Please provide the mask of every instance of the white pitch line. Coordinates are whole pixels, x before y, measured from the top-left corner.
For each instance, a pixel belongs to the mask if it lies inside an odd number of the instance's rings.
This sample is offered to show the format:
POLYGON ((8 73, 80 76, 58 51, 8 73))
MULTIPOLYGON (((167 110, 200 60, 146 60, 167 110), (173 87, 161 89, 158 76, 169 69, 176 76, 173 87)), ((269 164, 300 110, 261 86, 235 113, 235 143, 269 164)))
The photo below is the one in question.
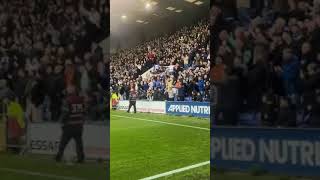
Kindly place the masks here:
POLYGON ((112 115, 110 116, 125 118, 138 120, 143 121, 153 122, 158 123, 177 126, 184 127, 186 127, 191 128, 204 130, 209 131, 211 130, 209 128, 205 128, 196 126, 186 125, 174 123, 165 122, 161 121, 152 120, 140 118, 132 117, 124 116, 116 115, 112 115))
POLYGON ((196 168, 210 164, 210 161, 205 161, 207 162, 204 162, 188 166, 183 168, 177 169, 167 172, 156 175, 149 177, 147 177, 139 180, 152 180, 163 177, 178 173, 192 169, 196 168))
POLYGON ((32 176, 44 177, 47 178, 59 180, 86 180, 88 179, 84 179, 75 177, 71 177, 61 176, 50 174, 35 172, 24 170, 20 170, 8 168, 0 168, 0 171, 4 171, 18 174, 22 174, 32 176))

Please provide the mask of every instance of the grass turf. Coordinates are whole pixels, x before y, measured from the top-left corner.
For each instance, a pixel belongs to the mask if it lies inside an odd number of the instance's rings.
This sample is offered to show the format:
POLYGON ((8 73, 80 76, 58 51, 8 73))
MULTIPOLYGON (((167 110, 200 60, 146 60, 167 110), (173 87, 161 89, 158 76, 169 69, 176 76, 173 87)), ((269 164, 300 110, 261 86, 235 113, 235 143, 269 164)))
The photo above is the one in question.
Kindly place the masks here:
POLYGON ((209 180, 210 178, 210 165, 208 165, 201 167, 197 168, 187 171, 175 174, 166 177, 160 178, 163 180, 209 180))
MULTIPOLYGON (((111 120, 110 124, 111 130, 111 138, 110 171, 111 179, 115 179, 119 180, 126 179, 134 180, 152 176, 199 163, 204 162, 209 160, 210 152, 210 131, 208 130, 210 125, 208 119, 203 119, 191 117, 183 117, 144 113, 130 114, 118 111, 111 111, 111 120), (166 124, 157 122, 153 122, 135 119, 139 118, 169 123, 174 123, 183 125, 201 127, 207 129, 197 129, 166 124)), ((168 179, 172 180, 179 179, 209 179, 210 173, 209 166, 204 166, 198 168, 161 178, 159 179, 168 179)))
POLYGON ((53 158, 48 156, 32 155, 24 155, 26 156, 15 155, 4 153, 0 153, 0 180, 24 180, 28 179, 37 180, 59 180, 59 178, 53 178, 45 177, 38 175, 30 175, 26 173, 14 172, 9 171, 2 169, 4 168, 12 170, 21 171, 26 171, 34 173, 40 173, 45 175, 62 176, 68 178, 78 178, 86 180, 106 180, 107 174, 107 170, 106 163, 87 162, 83 164, 76 164, 71 166, 63 163, 56 163, 53 158))

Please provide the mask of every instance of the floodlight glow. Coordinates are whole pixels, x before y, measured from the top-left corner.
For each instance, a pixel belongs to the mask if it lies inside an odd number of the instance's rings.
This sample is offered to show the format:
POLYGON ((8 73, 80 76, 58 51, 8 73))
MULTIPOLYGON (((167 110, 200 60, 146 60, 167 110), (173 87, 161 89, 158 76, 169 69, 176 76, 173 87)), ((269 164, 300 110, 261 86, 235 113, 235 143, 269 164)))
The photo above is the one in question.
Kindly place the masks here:
POLYGON ((165 9, 172 11, 176 9, 176 8, 170 6, 165 9))
POLYGON ((204 3, 205 2, 200 1, 196 1, 198 2, 193 3, 199 6, 200 5, 204 3))
POLYGON ((127 17, 126 15, 122 15, 121 18, 122 19, 124 20, 128 18, 127 17))
POLYGON ((150 3, 146 3, 145 6, 145 8, 146 10, 150 10, 152 7, 150 3))

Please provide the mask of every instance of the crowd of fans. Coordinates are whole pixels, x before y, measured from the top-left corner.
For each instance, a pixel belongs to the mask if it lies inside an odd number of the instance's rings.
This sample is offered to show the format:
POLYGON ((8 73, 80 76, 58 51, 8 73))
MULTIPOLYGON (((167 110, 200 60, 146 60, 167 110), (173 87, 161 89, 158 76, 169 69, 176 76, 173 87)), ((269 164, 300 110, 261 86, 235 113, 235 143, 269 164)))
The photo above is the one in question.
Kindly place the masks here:
POLYGON ((111 56, 111 91, 118 93, 121 100, 128 100, 131 89, 135 89, 138 93, 139 99, 159 101, 167 100, 170 101, 209 101, 209 96, 210 84, 208 75, 210 67, 209 35, 208 22, 201 21, 196 25, 192 27, 185 27, 179 31, 172 34, 142 44, 134 48, 120 50, 111 56))
POLYGON ((109 35, 109 1, 105 0, 94 0, 90 1, 76 0, 50 0, 46 1, 38 0, 0 0, 0 90, 1 110, 4 103, 8 101, 15 101, 19 103, 25 112, 27 119, 34 122, 45 121, 58 121, 60 117, 61 104, 64 97, 66 87, 71 86, 75 86, 78 93, 85 97, 88 108, 88 119, 93 120, 101 120, 106 118, 105 107, 108 102, 106 98, 104 89, 107 89, 108 84, 106 68, 107 59, 104 57, 102 47, 98 44, 109 35))
POLYGON ((241 12, 241 16, 233 17, 226 17, 222 8, 218 4, 212 7, 211 16, 212 29, 216 33, 212 37, 213 57, 212 80, 215 86, 215 119, 214 123, 221 125, 243 125, 289 127, 320 127, 320 16, 319 12, 320 6, 319 1, 302 0, 298 1, 293 0, 281 1, 283 7, 279 8, 275 3, 280 1, 265 0, 260 10, 253 10, 253 7, 241 12))

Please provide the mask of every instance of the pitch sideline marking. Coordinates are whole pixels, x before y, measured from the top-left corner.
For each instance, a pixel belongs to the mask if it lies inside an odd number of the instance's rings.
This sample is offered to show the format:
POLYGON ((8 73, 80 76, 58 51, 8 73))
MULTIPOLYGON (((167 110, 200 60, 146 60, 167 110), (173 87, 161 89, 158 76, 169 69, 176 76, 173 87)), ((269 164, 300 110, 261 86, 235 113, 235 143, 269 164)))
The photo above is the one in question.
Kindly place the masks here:
POLYGON ((209 131, 211 130, 209 128, 205 128, 196 126, 186 125, 174 123, 165 122, 161 121, 152 120, 140 118, 132 117, 125 116, 115 115, 110 115, 116 117, 128 118, 138 120, 152 122, 164 124, 172 125, 176 126, 185 127, 191 128, 204 130, 209 131))
POLYGON ((163 177, 178 173, 192 169, 196 168, 210 164, 210 161, 205 161, 207 162, 204 162, 196 164, 181 168, 170 171, 156 175, 149 177, 147 177, 139 180, 152 180, 163 177))
POLYGON ((18 174, 22 174, 26 175, 35 176, 43 177, 52 179, 61 180, 88 180, 86 179, 79 178, 73 177, 61 176, 50 174, 35 172, 24 170, 19 170, 8 168, 0 168, 0 171, 4 171, 18 174))

